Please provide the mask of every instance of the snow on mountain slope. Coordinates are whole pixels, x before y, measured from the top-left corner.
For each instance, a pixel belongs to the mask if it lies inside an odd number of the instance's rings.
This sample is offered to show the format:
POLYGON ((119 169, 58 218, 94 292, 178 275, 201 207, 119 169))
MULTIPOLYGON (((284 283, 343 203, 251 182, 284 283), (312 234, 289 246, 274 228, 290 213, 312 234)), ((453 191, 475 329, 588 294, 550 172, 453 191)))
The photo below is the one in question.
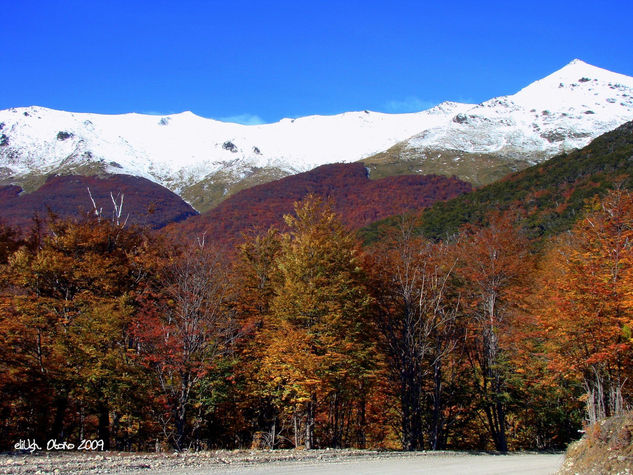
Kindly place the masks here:
POLYGON ((253 126, 226 123, 200 117, 190 112, 161 117, 140 114, 108 115, 63 112, 39 107, 18 108, 0 111, 0 122, 5 145, 0 147, 0 166, 5 167, 4 175, 19 176, 34 171, 52 171, 59 167, 90 162, 102 163, 111 171, 141 176, 172 186, 177 192, 181 182, 194 182, 225 167, 276 167, 291 173, 308 170, 322 164, 345 161, 355 161, 384 149, 426 128, 437 126, 449 121, 451 115, 470 107, 462 104, 450 103, 443 106, 444 111, 431 110, 418 113, 397 115, 372 112, 351 112, 333 116, 310 116, 297 119, 284 119, 277 123, 253 126))
POLYGON ((594 138, 628 121, 633 120, 633 78, 615 73, 589 65, 579 60, 574 60, 562 69, 526 87, 513 95, 494 98, 458 114, 446 125, 427 129, 406 141, 406 149, 417 152, 449 150, 467 153, 497 154, 510 158, 520 158, 536 161, 548 158, 560 152, 585 146, 594 138))
MULTIPOLYGON (((362 160, 397 145, 406 150, 401 159, 430 160, 443 151, 453 151, 451 160, 460 160, 459 154, 495 154, 510 160, 539 161, 565 150, 582 147, 595 137, 633 119, 633 78, 614 73, 574 60, 562 69, 512 95, 495 98, 478 105, 446 102, 426 111, 408 114, 387 114, 365 111, 328 116, 311 116, 269 124, 248 126, 202 118, 190 112, 165 116, 133 114, 109 115, 64 112, 34 106, 0 111, 0 182, 19 182, 30 175, 83 170, 91 166, 103 171, 141 176, 164 185, 194 202, 197 194, 212 192, 221 197, 233 191, 231 187, 257 178, 260 170, 265 180, 310 169, 322 164, 362 160)), ((208 198, 206 207, 218 202, 208 198)))

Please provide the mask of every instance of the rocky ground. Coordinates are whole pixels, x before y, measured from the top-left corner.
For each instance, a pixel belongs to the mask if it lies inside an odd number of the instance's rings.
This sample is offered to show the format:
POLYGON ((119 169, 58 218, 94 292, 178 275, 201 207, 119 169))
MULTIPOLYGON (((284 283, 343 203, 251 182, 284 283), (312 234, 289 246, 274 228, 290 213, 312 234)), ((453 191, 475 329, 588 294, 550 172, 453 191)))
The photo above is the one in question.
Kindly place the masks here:
POLYGON ((314 474, 337 473, 422 473, 445 474, 452 473, 491 474, 495 473, 536 474, 551 474, 556 472, 562 463, 562 454, 514 454, 508 455, 472 454, 453 452, 414 453, 349 450, 315 450, 311 451, 278 450, 274 451, 215 451, 191 453, 149 454, 105 452, 91 453, 65 452, 41 452, 33 454, 0 454, 0 474, 86 473, 105 474, 112 473, 191 474, 214 473, 249 474, 266 473, 303 473, 314 474))
POLYGON ((613 417, 600 421, 593 425, 588 427, 584 436, 581 440, 570 445, 567 451, 566 458, 560 472, 564 475, 589 474, 633 474, 633 411, 622 415, 613 417))

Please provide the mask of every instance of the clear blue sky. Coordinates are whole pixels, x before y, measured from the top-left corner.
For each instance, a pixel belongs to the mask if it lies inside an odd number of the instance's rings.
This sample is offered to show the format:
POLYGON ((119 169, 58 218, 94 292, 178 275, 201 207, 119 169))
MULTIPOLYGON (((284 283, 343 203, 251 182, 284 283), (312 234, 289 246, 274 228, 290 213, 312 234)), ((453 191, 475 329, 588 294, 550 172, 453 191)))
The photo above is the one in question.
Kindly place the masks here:
POLYGON ((633 0, 610 1, 434 1, 374 0, 252 1, 243 0, 199 1, 4 0, 0 2, 0 92, 0 108, 36 105, 72 111, 108 113, 140 112, 166 114, 189 110, 206 117, 271 122, 287 117, 368 109, 386 112, 419 111, 444 100, 480 102, 494 96, 511 93, 578 58, 600 67, 633 76, 633 0))

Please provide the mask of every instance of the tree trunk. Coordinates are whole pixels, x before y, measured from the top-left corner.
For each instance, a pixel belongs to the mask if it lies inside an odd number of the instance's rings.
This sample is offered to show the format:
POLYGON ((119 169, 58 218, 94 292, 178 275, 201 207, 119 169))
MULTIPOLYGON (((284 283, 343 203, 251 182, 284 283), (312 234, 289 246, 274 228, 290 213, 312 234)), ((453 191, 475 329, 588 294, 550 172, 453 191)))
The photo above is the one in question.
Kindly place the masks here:
POLYGON ((316 396, 312 395, 310 400, 307 405, 306 418, 305 446, 305 448, 309 450, 314 448, 314 414, 316 403, 316 396))
POLYGON ((183 449, 186 441, 187 419, 187 405, 191 381, 191 374, 188 372, 183 372, 180 386, 179 395, 175 410, 176 436, 175 445, 177 450, 179 451, 183 449))
POLYGON ((294 445, 296 449, 299 445, 299 430, 297 416, 296 407, 295 410, 293 414, 294 437, 294 445))
POLYGON ((186 419, 186 407, 183 403, 176 411, 176 429, 175 444, 175 448, 179 451, 183 449, 185 439, 186 419))
POLYGON ((421 449, 423 440, 422 432, 421 407, 420 400, 421 390, 415 368, 409 368, 401 373, 401 405, 402 415, 401 424, 403 444, 403 450, 411 451, 421 449))
MULTIPOLYGON (((488 417, 491 427, 491 431, 496 450, 504 453, 508 451, 506 432, 505 409, 504 404, 498 399, 502 392, 504 384, 502 375, 498 366, 499 356, 499 346, 497 336, 495 332, 495 319, 494 315, 496 299, 496 294, 493 293, 489 298, 489 325, 484 332, 485 358, 485 363, 486 367, 484 373, 490 384, 491 393, 487 398, 493 398, 495 402, 489 402, 488 417)), ((484 380, 484 391, 488 386, 484 380)))
POLYGON ((64 393, 56 398, 54 402, 55 410, 55 415, 52 426, 51 431, 52 436, 59 441, 64 440, 64 430, 63 424, 68 403, 68 398, 64 393))
POLYGON ((104 442, 104 450, 110 450, 110 430, 109 409, 108 404, 100 400, 97 407, 98 415, 98 438, 104 442))
MULTIPOLYGON (((506 431, 505 410, 504 404, 499 401, 494 402, 487 402, 484 408, 488 422, 491 434, 496 450, 504 453, 508 451, 506 431)), ((497 397, 500 393, 501 389, 500 377, 497 375, 497 380, 493 388, 488 393, 487 385, 484 381, 484 397, 486 400, 497 397)), ((492 371, 490 371, 487 376, 492 377, 492 371)))
POLYGON ((505 410, 503 404, 498 402, 495 406, 496 408, 496 415, 498 422, 498 436, 496 441, 495 439, 495 445, 497 450, 505 454, 508 450, 506 431, 505 410))
POLYGON ((340 432, 339 428, 340 424, 339 403, 338 393, 335 391, 333 395, 332 408, 332 438, 329 445, 333 448, 340 448, 340 432))
POLYGON ((366 400, 363 394, 359 402, 359 423, 357 435, 357 443, 359 448, 364 449, 366 446, 365 425, 366 423, 366 400))
POLYGON ((442 404, 441 395, 442 397, 442 376, 441 361, 437 360, 434 365, 434 384, 433 407, 433 414, 431 438, 430 442, 432 450, 439 450, 444 448, 441 443, 443 427, 442 404))

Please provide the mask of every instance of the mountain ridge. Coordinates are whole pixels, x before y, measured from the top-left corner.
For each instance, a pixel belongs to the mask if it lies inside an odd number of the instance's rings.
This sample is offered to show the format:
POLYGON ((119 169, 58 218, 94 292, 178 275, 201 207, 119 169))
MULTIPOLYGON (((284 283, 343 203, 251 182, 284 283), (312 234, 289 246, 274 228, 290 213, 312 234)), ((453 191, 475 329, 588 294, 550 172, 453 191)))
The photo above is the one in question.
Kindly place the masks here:
POLYGON ((391 173, 405 165, 405 174, 417 169, 419 173, 436 173, 440 170, 447 174, 455 174, 477 186, 488 184, 505 175, 543 161, 561 153, 584 147, 596 137, 633 119, 633 78, 596 67, 575 59, 563 68, 523 88, 514 95, 499 96, 474 106, 466 112, 455 115, 447 127, 429 129, 397 144, 387 151, 363 160, 380 176, 391 173))
POLYGON ((403 114, 357 111, 328 116, 314 115, 262 125, 244 125, 203 118, 191 112, 161 116, 132 113, 115 115, 64 112, 35 106, 0 111, 0 184, 18 184, 28 192, 34 190, 51 174, 91 174, 122 173, 145 178, 167 187, 200 211, 212 208, 235 192, 246 187, 306 171, 327 163, 363 161, 371 170, 372 178, 409 173, 456 175, 477 185, 492 181, 506 173, 537 163, 562 152, 580 148, 599 135, 633 118, 633 78, 608 71, 575 59, 563 68, 525 87, 513 95, 500 96, 478 104, 465 104, 447 101, 421 112, 403 114))

